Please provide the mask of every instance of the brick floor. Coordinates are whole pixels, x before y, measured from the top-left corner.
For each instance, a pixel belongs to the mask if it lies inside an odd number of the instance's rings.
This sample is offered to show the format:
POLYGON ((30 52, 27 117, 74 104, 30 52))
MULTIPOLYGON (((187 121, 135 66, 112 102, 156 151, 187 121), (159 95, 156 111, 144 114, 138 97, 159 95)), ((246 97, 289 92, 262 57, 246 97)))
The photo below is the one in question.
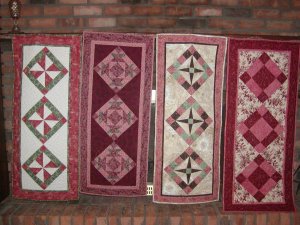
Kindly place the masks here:
POLYGON ((69 202, 52 202, 16 200, 9 198, 0 203, 0 225, 273 225, 300 225, 300 211, 298 208, 296 212, 284 213, 269 212, 263 213, 248 213, 244 212, 238 213, 227 213, 222 210, 222 204, 218 202, 208 204, 186 205, 156 204, 152 202, 152 197, 127 198, 90 196, 86 195, 81 195, 79 201, 69 202))

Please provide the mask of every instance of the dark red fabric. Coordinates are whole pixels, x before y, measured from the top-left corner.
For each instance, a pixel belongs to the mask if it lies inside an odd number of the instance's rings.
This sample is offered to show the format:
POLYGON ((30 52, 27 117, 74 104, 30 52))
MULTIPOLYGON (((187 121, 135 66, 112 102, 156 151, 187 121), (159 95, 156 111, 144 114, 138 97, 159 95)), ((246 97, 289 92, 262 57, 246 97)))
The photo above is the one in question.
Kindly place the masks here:
MULTIPOLYGON (((114 91, 110 88, 100 76, 94 70, 93 77, 92 104, 92 109, 91 116, 93 114, 115 95, 114 91)), ((139 115, 140 87, 141 73, 140 73, 132 79, 128 84, 117 93, 118 95, 125 103, 135 115, 139 115)), ((107 148, 112 143, 112 139, 107 134, 94 120, 92 120, 91 131, 91 158, 93 159, 107 148)), ((126 153, 132 160, 136 162, 137 156, 137 143, 136 138, 138 134, 138 123, 136 122, 130 127, 115 141, 126 153)), ((94 65, 98 65, 104 58, 116 48, 116 46, 106 45, 96 45, 94 55, 95 58, 94 65)), ((141 59, 142 49, 138 47, 122 47, 122 49, 131 60, 140 68, 141 66, 141 59)), ((95 168, 91 163, 91 183, 101 185, 111 185, 95 168)), ((136 166, 118 182, 114 186, 122 185, 136 185, 135 175, 136 177, 136 166)))

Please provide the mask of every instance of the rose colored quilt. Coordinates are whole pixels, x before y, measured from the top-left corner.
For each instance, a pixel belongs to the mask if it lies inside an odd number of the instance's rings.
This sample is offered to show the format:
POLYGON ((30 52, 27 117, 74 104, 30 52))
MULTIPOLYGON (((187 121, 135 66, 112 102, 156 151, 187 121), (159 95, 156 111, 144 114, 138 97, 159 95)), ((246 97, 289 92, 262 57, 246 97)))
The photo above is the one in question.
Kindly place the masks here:
POLYGON ((79 88, 80 58, 81 36, 57 36, 35 35, 13 37, 15 71, 14 96, 14 113, 13 136, 14 146, 12 168, 12 193, 14 197, 41 200, 69 200, 78 198, 78 148, 79 88))
POLYGON ((214 201, 219 199, 219 159, 221 134, 223 77, 226 46, 226 38, 220 37, 193 35, 163 35, 158 35, 157 46, 157 107, 156 130, 155 176, 154 181, 154 201, 168 203, 196 203, 214 201))
POLYGON ((117 34, 84 32, 84 50, 82 87, 81 116, 81 192, 91 194, 132 196, 137 195, 145 195, 147 184, 147 171, 150 113, 153 65, 153 52, 154 36, 149 35, 117 34))
POLYGON ((276 41, 231 39, 229 43, 227 89, 227 115, 225 132, 224 187, 223 195, 224 209, 228 211, 290 211, 294 209, 292 191, 292 172, 295 126, 295 116, 297 93, 297 80, 299 57, 299 43, 276 41))

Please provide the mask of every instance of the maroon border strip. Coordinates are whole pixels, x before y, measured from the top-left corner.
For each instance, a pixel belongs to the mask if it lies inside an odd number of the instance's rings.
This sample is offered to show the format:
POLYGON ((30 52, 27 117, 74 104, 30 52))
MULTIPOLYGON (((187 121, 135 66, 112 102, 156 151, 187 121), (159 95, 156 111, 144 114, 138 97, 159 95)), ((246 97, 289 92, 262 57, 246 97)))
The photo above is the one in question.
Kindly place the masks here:
POLYGON ((111 33, 88 32, 84 32, 83 37, 83 56, 83 70, 81 88, 81 109, 80 116, 81 130, 80 137, 81 167, 81 177, 80 192, 85 194, 102 195, 133 196, 146 195, 147 185, 148 159, 148 150, 150 126, 151 95, 152 85, 154 41, 154 35, 111 33), (144 77, 144 83, 139 84, 143 87, 140 91, 144 91, 144 99, 140 99, 140 104, 143 104, 143 112, 142 112, 143 121, 139 121, 142 126, 141 133, 142 131, 141 140, 141 148, 136 150, 141 152, 140 167, 140 172, 135 175, 140 177, 140 183, 136 185, 136 189, 129 186, 120 186, 106 185, 107 187, 95 188, 97 187, 88 187, 87 176, 87 168, 88 164, 87 155, 87 135, 89 131, 87 129, 87 111, 89 102, 88 95, 91 90, 89 90, 90 65, 91 55, 91 46, 92 41, 104 41, 108 44, 115 45, 119 42, 134 44, 134 43, 141 44, 145 44, 145 70, 143 75, 144 77))
POLYGON ((73 200, 78 199, 78 131, 79 103, 78 99, 79 93, 80 56, 81 42, 81 37, 77 35, 71 36, 35 35, 18 35, 13 38, 14 61, 15 67, 14 96, 13 127, 13 153, 12 176, 12 193, 14 198, 26 198, 36 200, 73 200), (68 144, 69 152, 68 172, 69 180, 69 191, 49 191, 45 192, 37 191, 30 191, 22 190, 21 185, 21 175, 20 177, 21 166, 19 162, 20 156, 20 131, 21 121, 20 116, 21 104, 21 91, 22 61, 23 57, 22 49, 23 45, 29 45, 32 44, 52 45, 61 46, 70 46, 71 51, 70 68, 70 78, 69 83, 70 87, 69 100, 69 140, 68 144))
POLYGON ((295 131, 295 120, 297 101, 297 95, 299 52, 299 43, 295 43, 286 41, 250 40, 245 40, 233 38, 229 40, 228 49, 228 56, 227 85, 226 116, 224 145, 225 149, 224 158, 224 171, 223 176, 224 180, 223 193, 223 206, 225 211, 294 211, 293 196, 292 171, 295 131), (265 49, 270 50, 291 51, 290 75, 288 79, 289 84, 286 122, 287 132, 286 130, 285 153, 285 168, 284 166, 285 175, 284 182, 285 204, 276 203, 268 204, 236 204, 232 202, 233 194, 233 179, 234 151, 235 135, 236 113, 237 88, 238 76, 238 49, 261 50, 265 49))

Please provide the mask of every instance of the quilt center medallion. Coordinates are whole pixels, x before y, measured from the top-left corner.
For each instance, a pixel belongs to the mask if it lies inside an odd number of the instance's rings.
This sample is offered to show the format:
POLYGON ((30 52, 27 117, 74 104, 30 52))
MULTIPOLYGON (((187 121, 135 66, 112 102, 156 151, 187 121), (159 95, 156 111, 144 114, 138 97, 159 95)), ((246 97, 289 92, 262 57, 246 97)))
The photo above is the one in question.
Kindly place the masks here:
POLYGON ((92 163, 97 170, 112 184, 114 185, 116 183, 120 180, 134 168, 136 164, 135 163, 117 144, 113 142, 111 145, 110 145, 92 161, 92 163))
POLYGON ((112 89, 116 92, 120 90, 136 76, 140 73, 140 70, 136 65, 126 54, 122 49, 121 47, 117 47, 104 59, 98 64, 96 65, 94 69, 99 75, 110 87, 112 89))
POLYGON ((137 118, 135 115, 127 106, 122 100, 119 96, 116 95, 113 97, 96 112, 93 116, 94 120, 100 125, 113 140, 115 140, 131 126, 136 120, 137 122, 137 118))

